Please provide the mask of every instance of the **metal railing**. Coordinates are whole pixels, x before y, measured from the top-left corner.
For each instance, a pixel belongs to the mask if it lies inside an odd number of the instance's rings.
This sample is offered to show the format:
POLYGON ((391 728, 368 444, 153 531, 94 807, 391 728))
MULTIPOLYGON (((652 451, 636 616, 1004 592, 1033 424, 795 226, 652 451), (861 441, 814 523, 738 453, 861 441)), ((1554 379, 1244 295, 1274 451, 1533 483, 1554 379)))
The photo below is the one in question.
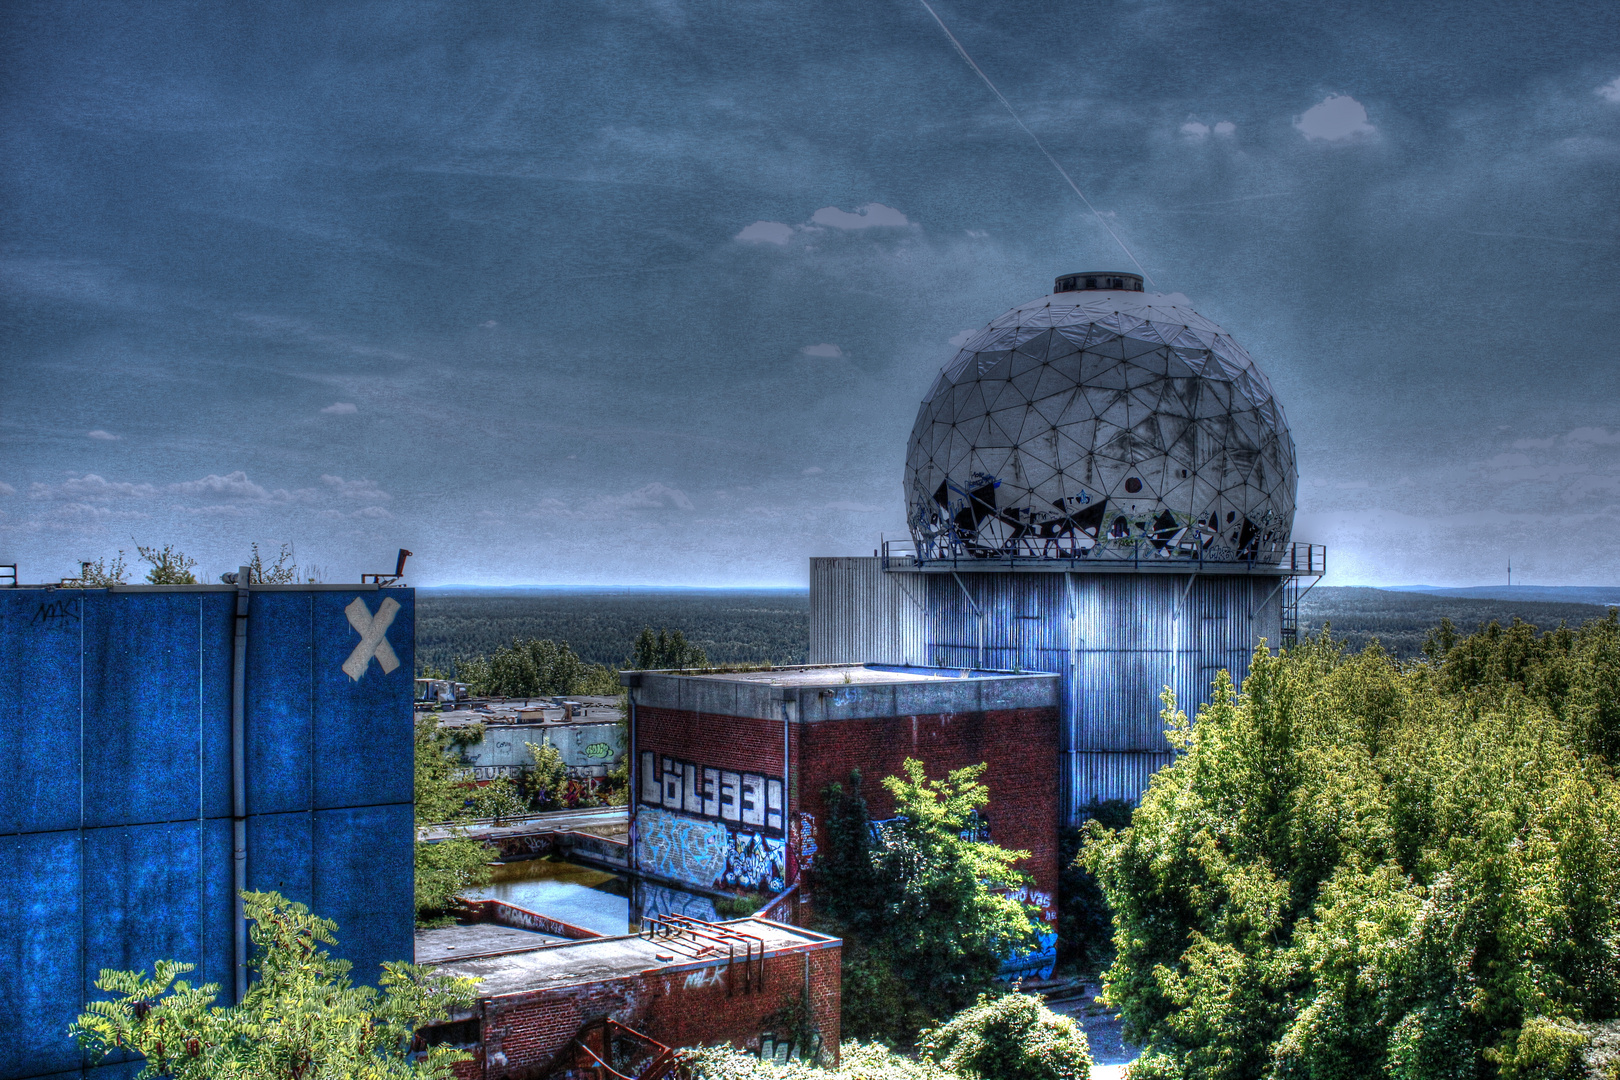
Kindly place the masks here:
POLYGON ((1101 567, 1121 569, 1160 569, 1194 573, 1205 569, 1222 572, 1259 572, 1320 577, 1326 570, 1326 546, 1292 541, 1281 549, 1276 559, 1263 558, 1257 553, 1249 557, 1221 559, 1210 557, 1203 546, 1167 544, 1161 549, 1148 542, 1135 544, 1130 552, 1089 554, 1092 548, 1069 554, 1001 554, 977 556, 928 557, 920 553, 914 540, 883 540, 881 544, 881 565, 883 570, 930 569, 947 570, 1004 567, 1066 569, 1081 570, 1101 567))

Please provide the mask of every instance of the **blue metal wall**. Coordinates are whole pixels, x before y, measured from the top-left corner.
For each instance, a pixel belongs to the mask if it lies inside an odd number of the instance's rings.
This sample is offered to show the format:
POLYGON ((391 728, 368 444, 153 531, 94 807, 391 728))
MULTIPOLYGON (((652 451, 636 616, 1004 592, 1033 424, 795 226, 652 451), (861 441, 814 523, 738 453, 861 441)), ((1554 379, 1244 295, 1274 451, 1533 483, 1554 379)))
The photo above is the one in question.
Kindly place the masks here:
MULTIPOLYGON (((0 913, 0 1015, 9 1035, 0 1041, 0 1079, 85 1075, 80 1053, 66 1033, 103 968, 148 969, 160 958, 196 963, 190 981, 219 983, 221 1005, 231 1002, 234 978, 231 728, 236 589, 218 585, 101 590, 0 589, 0 913)), ((338 922, 339 954, 353 962, 355 981, 375 982, 381 961, 413 958, 412 708, 414 593, 407 589, 256 585, 249 602, 245 699, 248 887, 279 892, 338 922), (344 668, 362 641, 346 608, 367 624, 390 598, 397 607, 384 639, 398 665, 385 673, 386 649, 344 668)), ((132 1076, 139 1066, 109 1061, 94 1077, 132 1076)))

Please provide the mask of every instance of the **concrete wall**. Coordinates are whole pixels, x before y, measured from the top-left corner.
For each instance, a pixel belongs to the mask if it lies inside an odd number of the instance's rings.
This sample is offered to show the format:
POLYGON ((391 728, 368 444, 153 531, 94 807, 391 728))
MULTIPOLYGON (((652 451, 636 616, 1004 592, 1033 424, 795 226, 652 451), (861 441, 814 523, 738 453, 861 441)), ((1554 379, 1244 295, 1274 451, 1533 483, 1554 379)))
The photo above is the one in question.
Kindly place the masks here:
MULTIPOLYGON (((0 874, 0 1007, 9 1036, 0 1041, 0 1078, 83 1075, 81 1054, 67 1034, 102 968, 140 969, 166 958, 198 964, 188 981, 221 983, 225 1005, 235 984, 231 727, 236 590, 222 585, 82 590, 0 589, 0 874)), ((356 981, 375 981, 382 960, 410 960, 413 948, 412 773, 413 592, 407 589, 271 587, 252 590, 247 623, 245 742, 248 888, 278 891, 338 923, 339 955, 353 961, 356 981), (355 622, 370 629, 378 626, 366 645, 355 622)), ((131 1071, 115 1058, 93 1075, 112 1077, 131 1071)))
POLYGON ((1114 798, 1136 799, 1152 773, 1173 757, 1163 735, 1158 694, 1168 684, 1190 716, 1208 699, 1211 682, 1224 668, 1241 684, 1254 647, 1263 639, 1274 648, 1281 639, 1280 578, 1263 571, 1248 575, 988 570, 945 573, 883 570, 877 558, 811 559, 811 663, 863 663, 860 649, 877 648, 883 635, 892 636, 900 653, 922 653, 922 663, 1058 673, 1063 697, 1062 776, 1066 817, 1076 824, 1091 800, 1114 798))
POLYGON ((532 769, 533 761, 526 744, 554 744, 562 755, 571 780, 583 782, 599 779, 621 763, 626 750, 626 725, 617 722, 563 723, 486 724, 483 739, 464 748, 464 757, 475 781, 483 783, 500 776, 515 777, 532 769))
POLYGON ((729 1043, 740 1048, 758 1050, 761 1035, 771 1028, 770 1017, 789 1008, 808 986, 813 1019, 827 1053, 835 1058, 839 1044, 841 944, 834 940, 830 945, 814 944, 775 951, 766 957, 762 987, 753 993, 729 992, 724 977, 726 960, 670 965, 648 973, 489 999, 480 1003, 482 1041, 474 1060, 454 1067, 459 1080, 499 1080, 540 1075, 585 1023, 608 1016, 674 1048, 729 1043))

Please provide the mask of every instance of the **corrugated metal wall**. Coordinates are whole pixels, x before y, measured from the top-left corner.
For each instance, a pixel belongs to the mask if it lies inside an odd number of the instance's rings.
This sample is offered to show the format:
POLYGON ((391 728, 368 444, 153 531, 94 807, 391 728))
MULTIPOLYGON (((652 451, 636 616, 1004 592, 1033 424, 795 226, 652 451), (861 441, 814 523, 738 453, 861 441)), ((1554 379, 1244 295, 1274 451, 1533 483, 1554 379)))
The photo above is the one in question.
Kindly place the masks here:
POLYGON ((1262 637, 1275 647, 1281 635, 1276 577, 1107 573, 977 571, 954 573, 883 572, 878 558, 811 560, 811 663, 872 662, 897 646, 884 635, 901 633, 909 663, 1051 672, 1063 677, 1066 801, 1071 818, 1094 799, 1137 798, 1152 772, 1171 759, 1159 714, 1161 689, 1173 687, 1180 706, 1193 716, 1219 670, 1226 669, 1239 681, 1246 675, 1252 648, 1262 637), (903 620, 894 616, 901 589, 922 591, 923 604, 903 620))
MULTIPOLYGON (((0 1078, 84 1075, 80 1052, 67 1034, 102 968, 138 969, 169 958, 198 964, 187 980, 221 984, 221 1005, 232 1000, 234 957, 231 725, 236 590, 199 586, 127 591, 0 589, 0 911, 0 1014, 9 1036, 0 1041, 0 1078)), ((412 959, 414 914, 412 846, 414 599, 411 589, 315 589, 284 586, 252 590, 247 631, 246 738, 248 888, 278 891, 338 923, 339 954, 353 962, 355 980, 375 982, 381 961, 412 959), (385 632, 364 642, 353 621, 369 626, 388 599, 397 605, 385 632)), ((135 1071, 114 1059, 91 1075, 110 1078, 135 1071)))

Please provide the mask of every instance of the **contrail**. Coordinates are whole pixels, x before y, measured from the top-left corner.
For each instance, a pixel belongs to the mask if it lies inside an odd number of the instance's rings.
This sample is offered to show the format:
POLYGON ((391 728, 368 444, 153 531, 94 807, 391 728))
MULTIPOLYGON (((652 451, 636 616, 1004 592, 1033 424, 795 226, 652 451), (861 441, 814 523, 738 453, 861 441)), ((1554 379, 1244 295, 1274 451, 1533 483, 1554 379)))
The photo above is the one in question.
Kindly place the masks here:
POLYGON ((1156 285, 1155 281, 1089 200, 1063 167, 1045 147, 1031 129, 1027 127, 1013 107, 960 43, 927 0, 919 0, 953 45, 958 52, 1006 109, 1020 128, 1025 132, 1118 245, 1138 268, 1149 283, 1156 285))

